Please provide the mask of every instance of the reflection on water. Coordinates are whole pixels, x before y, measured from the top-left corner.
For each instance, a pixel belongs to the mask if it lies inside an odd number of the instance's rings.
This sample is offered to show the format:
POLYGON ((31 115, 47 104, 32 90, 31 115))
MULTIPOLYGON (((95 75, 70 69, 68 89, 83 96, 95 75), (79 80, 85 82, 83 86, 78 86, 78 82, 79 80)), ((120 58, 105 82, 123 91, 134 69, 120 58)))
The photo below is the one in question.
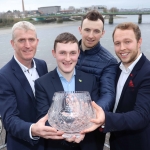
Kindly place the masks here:
MULTIPOLYGON (((75 21, 77 22, 71 22, 60 24, 51 23, 42 25, 36 25, 38 37, 40 41, 38 47, 36 57, 42 59, 43 59, 47 62, 49 70, 53 70, 56 66, 56 62, 51 53, 51 51, 53 48, 54 39, 55 39, 57 35, 63 32, 71 32, 77 37, 78 41, 81 37, 79 33, 78 28, 80 25, 80 21, 75 21)), ((114 19, 114 24, 110 25, 108 23, 108 19, 105 19, 105 34, 102 38, 101 40, 101 44, 106 48, 114 55, 115 55, 113 46, 112 37, 112 33, 115 27, 118 23, 131 21, 135 23, 138 23, 138 15, 136 16, 120 16, 123 18, 114 19)), ((11 46, 10 42, 11 38, 11 30, 12 29, 9 28, 5 29, 0 29, 0 58, 1 62, 0 64, 0 68, 10 60, 13 55, 14 51, 11 46)), ((141 50, 143 51, 146 56, 150 59, 149 41, 150 37, 150 15, 143 15, 142 18, 142 24, 139 24, 142 34, 143 41, 141 50)))

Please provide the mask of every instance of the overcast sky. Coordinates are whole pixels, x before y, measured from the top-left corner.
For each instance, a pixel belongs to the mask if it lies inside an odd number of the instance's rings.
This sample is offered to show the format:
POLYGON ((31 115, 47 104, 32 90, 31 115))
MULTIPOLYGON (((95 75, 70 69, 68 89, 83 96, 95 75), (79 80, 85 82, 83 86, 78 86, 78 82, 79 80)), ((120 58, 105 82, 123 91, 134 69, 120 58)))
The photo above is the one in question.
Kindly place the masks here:
MULTIPOLYGON (((69 6, 73 6, 76 8, 84 7, 88 7, 94 5, 103 5, 107 7, 108 9, 112 7, 116 7, 120 9, 123 8, 128 8, 126 9, 135 8, 150 8, 150 0, 24 0, 25 11, 26 10, 36 10, 39 8, 37 7, 55 6, 61 6, 62 9, 65 8, 67 9, 69 6)), ((14 10, 18 10, 22 11, 22 0, 0 0, 0 12, 5 12, 9 10, 13 11, 14 10)))

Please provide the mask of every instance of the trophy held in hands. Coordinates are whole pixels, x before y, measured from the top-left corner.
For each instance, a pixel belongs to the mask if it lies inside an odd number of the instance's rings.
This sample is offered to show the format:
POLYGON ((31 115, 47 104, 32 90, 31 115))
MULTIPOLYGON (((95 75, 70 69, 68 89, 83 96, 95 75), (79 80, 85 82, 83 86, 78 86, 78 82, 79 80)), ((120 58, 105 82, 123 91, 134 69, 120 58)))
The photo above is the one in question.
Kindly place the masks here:
POLYGON ((72 92, 55 92, 53 97, 53 101, 50 108, 48 112, 48 121, 50 125, 56 129, 64 132, 63 137, 68 138, 69 138, 73 135, 75 135, 77 137, 81 136, 80 135, 80 131, 81 131, 92 126, 92 122, 89 121, 93 118, 95 118, 95 115, 94 110, 91 104, 91 98, 89 92, 83 91, 74 91, 72 92))

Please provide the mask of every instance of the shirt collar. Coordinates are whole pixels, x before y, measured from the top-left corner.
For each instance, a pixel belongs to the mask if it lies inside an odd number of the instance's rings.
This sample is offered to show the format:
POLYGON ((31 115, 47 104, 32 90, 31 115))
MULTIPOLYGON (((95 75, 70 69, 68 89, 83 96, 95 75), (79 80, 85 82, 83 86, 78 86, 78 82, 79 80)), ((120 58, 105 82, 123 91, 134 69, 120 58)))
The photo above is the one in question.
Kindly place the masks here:
POLYGON ((134 67, 141 57, 142 56, 142 52, 135 61, 127 68, 125 68, 125 67, 122 62, 119 67, 124 73, 128 73, 132 71, 134 67))
POLYGON ((82 48, 82 40, 79 41, 80 53, 86 53, 88 55, 94 55, 98 53, 100 51, 101 51, 102 48, 100 42, 99 42, 93 47, 87 50, 83 51, 82 48))
MULTIPOLYGON (((57 71, 58 75, 60 78, 64 78, 66 80, 60 72, 57 66, 57 71)), ((76 75, 76 71, 74 67, 74 71, 72 77, 76 75)))
MULTIPOLYGON (((19 65, 23 71, 23 72, 27 72, 25 71, 30 70, 28 68, 18 61, 18 60, 14 54, 14 58, 19 65)), ((33 58, 32 61, 31 68, 35 68, 36 70, 36 64, 33 58)))

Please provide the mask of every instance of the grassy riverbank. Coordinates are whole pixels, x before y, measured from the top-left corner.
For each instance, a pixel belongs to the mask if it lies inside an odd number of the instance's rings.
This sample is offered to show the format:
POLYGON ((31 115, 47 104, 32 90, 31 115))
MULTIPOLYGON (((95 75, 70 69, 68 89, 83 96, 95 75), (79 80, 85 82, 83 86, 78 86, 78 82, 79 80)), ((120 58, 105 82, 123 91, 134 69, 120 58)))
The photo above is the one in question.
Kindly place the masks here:
MULTIPOLYGON (((31 18, 23 18, 25 19, 21 18, 16 18, 18 19, 14 18, 9 18, 7 19, 0 19, 0 28, 5 28, 10 27, 14 26, 12 25, 19 21, 28 21, 34 24, 34 25, 38 24, 42 24, 55 23, 53 22, 60 23, 67 22, 69 21, 65 21, 57 22, 59 21, 49 22, 39 21, 35 21, 31 18)), ((118 16, 114 16, 115 20, 117 18, 125 18, 127 17, 118 16)), ((109 19, 109 16, 106 15, 104 19, 109 19)), ((75 20, 78 21, 80 20, 75 20)))
POLYGON ((0 19, 0 28, 8 27, 12 27, 14 23, 15 25, 16 22, 23 21, 28 21, 34 24, 42 24, 42 22, 39 22, 35 21, 31 18, 23 18, 25 19, 21 18, 16 18, 18 19, 14 18, 11 18, 13 19, 9 18, 7 19, 0 19))

